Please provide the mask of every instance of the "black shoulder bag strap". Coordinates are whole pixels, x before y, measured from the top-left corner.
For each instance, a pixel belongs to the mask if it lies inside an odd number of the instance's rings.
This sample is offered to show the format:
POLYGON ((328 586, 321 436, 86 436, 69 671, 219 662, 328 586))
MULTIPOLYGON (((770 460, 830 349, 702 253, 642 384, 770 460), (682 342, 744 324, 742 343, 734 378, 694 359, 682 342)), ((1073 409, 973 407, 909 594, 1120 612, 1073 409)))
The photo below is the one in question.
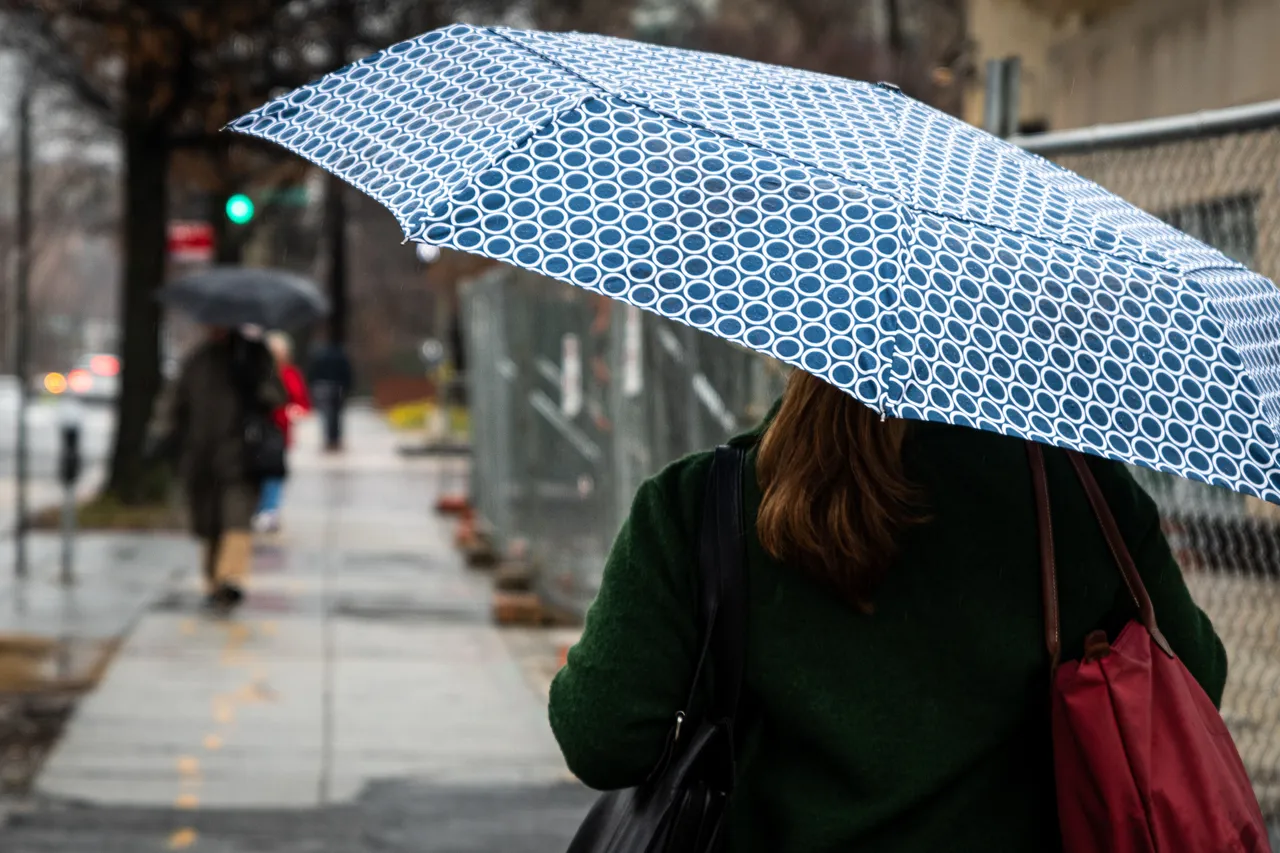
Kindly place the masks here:
POLYGON ((743 487, 745 453, 739 448, 721 447, 715 450, 707 481, 699 543, 699 620, 702 628, 701 647, 685 709, 678 712, 665 749, 645 783, 637 788, 605 793, 588 814, 570 846, 569 853, 639 853, 643 851, 704 851, 720 849, 728 800, 732 793, 737 773, 734 730, 743 673, 746 641, 743 487), (707 692, 702 688, 710 677, 712 684, 707 706, 699 707, 707 692), (686 711, 697 716, 686 729, 686 711))
POLYGON ((707 721, 733 721, 737 714, 745 661, 746 625, 743 482, 746 453, 740 448, 725 445, 716 448, 707 482, 700 539, 700 606, 703 642, 688 704, 693 705, 703 679, 708 658, 713 662, 713 694, 704 716, 707 721))

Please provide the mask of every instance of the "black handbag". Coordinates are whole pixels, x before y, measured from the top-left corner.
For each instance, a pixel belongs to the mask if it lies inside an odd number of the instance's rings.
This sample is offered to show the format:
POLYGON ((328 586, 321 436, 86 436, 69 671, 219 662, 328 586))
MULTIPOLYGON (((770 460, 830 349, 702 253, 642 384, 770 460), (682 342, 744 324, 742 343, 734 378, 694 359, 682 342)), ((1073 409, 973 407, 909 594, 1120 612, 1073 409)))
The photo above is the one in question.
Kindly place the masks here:
POLYGON ((744 663, 746 639, 743 500, 742 483, 745 454, 740 448, 723 446, 716 449, 707 485, 700 542, 700 608, 702 627, 702 646, 686 708, 692 708, 708 678, 713 688, 709 705, 696 721, 687 720, 684 710, 677 713, 662 757, 644 784, 635 788, 605 793, 593 806, 568 849, 568 853, 710 853, 724 846, 728 809, 736 774, 735 731, 744 663), (707 673, 708 660, 713 665, 712 678, 707 673))
POLYGON ((246 477, 252 480, 283 478, 287 476, 287 449, 284 434, 271 415, 256 411, 245 414, 243 440, 246 477))
POLYGON ((285 435, 274 419, 273 412, 260 403, 258 389, 267 370, 275 370, 274 360, 268 350, 261 343, 241 339, 233 343, 237 346, 232 359, 234 379, 239 394, 241 408, 244 475, 249 480, 256 481, 287 477, 287 449, 285 435))

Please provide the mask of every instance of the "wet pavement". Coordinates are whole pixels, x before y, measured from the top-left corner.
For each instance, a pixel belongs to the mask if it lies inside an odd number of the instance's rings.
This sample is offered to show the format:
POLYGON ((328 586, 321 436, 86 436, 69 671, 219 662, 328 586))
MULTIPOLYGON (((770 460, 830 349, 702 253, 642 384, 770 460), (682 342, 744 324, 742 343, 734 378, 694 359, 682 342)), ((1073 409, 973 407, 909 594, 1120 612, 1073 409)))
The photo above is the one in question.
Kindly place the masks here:
POLYGON ((406 778, 374 783, 357 802, 307 811, 262 809, 179 812, 161 809, 68 807, 62 810, 10 815, 9 825, 0 831, 0 848, 9 853, 137 853, 181 849, 222 853, 508 853, 561 853, 568 847, 570 827, 577 826, 593 796, 578 785, 482 787, 433 786, 406 778))
MULTIPOLYGON (((285 532, 260 542, 247 606, 230 621, 201 616, 194 547, 179 539, 112 540, 102 536, 103 560, 120 582, 113 605, 83 624, 99 634, 132 626, 100 685, 81 704, 25 801, 11 804, 0 842, 4 851, 139 850, 260 851, 562 851, 593 796, 568 775, 546 722, 545 683, 554 669, 556 634, 500 631, 490 623, 490 580, 463 567, 451 544, 451 527, 431 512, 443 479, 456 476, 436 459, 404 459, 395 453, 395 437, 370 413, 354 412, 348 454, 318 456, 313 424, 302 428, 286 501, 285 532)), ((29 632, 39 626, 3 606, 0 617, 29 632)), ((44 620, 66 630, 46 604, 44 620)))

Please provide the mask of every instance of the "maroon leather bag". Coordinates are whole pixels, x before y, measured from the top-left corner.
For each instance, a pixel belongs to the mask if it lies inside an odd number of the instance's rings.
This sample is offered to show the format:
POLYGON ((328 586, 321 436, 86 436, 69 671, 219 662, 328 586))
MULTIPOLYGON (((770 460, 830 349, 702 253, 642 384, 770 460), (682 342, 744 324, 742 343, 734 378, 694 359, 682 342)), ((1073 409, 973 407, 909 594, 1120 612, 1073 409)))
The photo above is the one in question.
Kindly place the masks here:
POLYGON ((1077 452, 1067 451, 1139 613, 1112 641, 1100 630, 1086 637, 1084 659, 1059 663, 1060 635, 1052 523, 1042 447, 1028 442, 1040 537, 1046 641, 1052 664, 1052 728, 1058 807, 1065 853, 1271 853, 1266 827, 1248 775, 1220 714, 1160 633, 1151 600, 1086 460, 1077 452))

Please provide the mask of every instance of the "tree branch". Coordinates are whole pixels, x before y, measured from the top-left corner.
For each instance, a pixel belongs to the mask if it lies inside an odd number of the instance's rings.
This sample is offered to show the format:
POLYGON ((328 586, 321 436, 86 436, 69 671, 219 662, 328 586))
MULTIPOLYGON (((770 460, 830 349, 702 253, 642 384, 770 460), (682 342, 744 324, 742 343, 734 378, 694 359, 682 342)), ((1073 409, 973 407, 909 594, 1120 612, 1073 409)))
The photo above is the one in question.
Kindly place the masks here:
MULTIPOLYGON (((83 104, 104 121, 113 125, 119 124, 117 106, 108 93, 95 85, 83 67, 78 67, 72 57, 78 54, 54 28, 54 13, 27 12, 26 14, 9 14, 10 24, 0 32, 0 44, 7 44, 17 48, 26 54, 38 74, 68 89, 83 104)), ((81 19, 97 22, 91 13, 103 11, 86 5, 76 16, 81 19)), ((15 0, 4 0, 3 9, 11 9, 15 5, 15 0)))

